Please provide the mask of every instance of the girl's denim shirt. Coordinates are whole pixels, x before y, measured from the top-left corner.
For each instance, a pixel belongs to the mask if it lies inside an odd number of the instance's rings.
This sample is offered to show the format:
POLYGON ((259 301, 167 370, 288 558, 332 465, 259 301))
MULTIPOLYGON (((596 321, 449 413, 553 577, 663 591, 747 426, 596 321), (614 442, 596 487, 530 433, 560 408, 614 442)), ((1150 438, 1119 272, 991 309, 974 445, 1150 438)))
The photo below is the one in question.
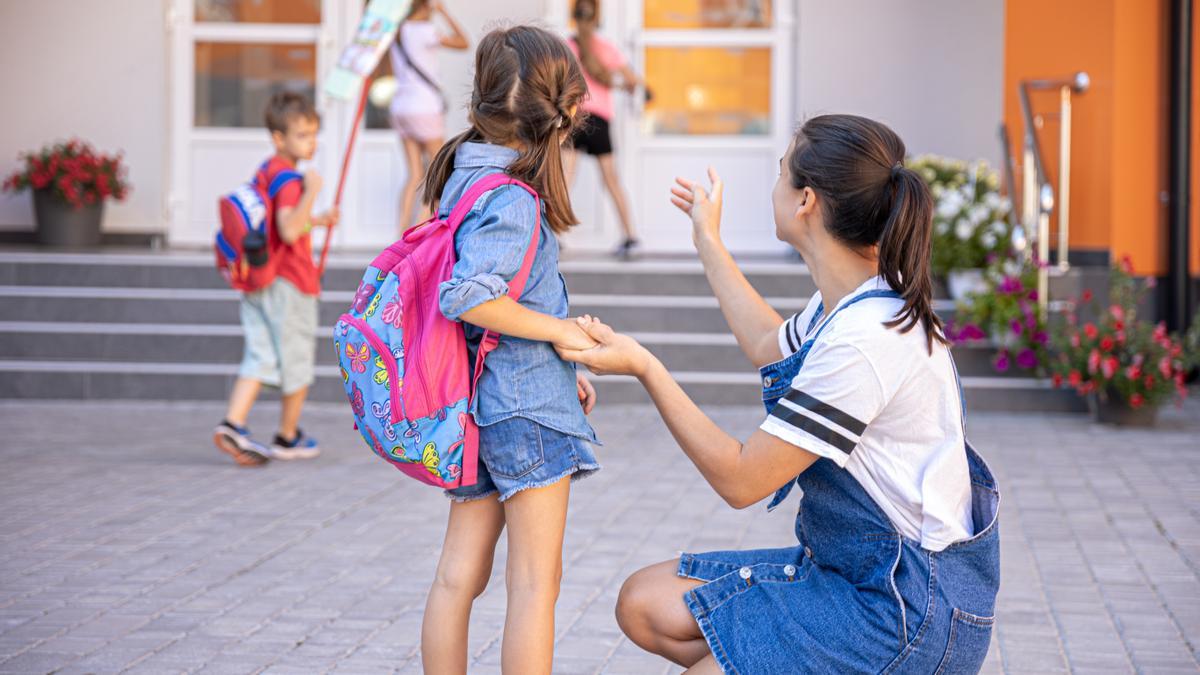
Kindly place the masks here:
MULTIPOLYGON (((561 360, 550 343, 502 335, 497 347, 487 357, 472 410, 478 425, 485 426, 513 417, 522 417, 561 432, 597 443, 595 433, 587 420, 578 399, 574 364, 561 360)), ((518 186, 505 186, 483 194, 465 218, 454 237, 457 259, 451 278, 440 285, 439 300, 442 313, 450 320, 461 321, 462 314, 477 306, 508 294, 508 283, 515 277, 532 237, 536 220, 534 198, 518 186)), ((547 222, 543 208, 539 244, 520 304, 532 310, 559 318, 568 317, 568 296, 565 282, 558 270, 559 245, 547 222)), ((457 149, 452 173, 445 186, 440 199, 439 216, 446 218, 454 204, 472 183, 488 175, 504 171, 518 156, 518 152, 505 146, 467 142, 457 149)), ((463 322, 472 362, 484 331, 479 327, 463 322)))

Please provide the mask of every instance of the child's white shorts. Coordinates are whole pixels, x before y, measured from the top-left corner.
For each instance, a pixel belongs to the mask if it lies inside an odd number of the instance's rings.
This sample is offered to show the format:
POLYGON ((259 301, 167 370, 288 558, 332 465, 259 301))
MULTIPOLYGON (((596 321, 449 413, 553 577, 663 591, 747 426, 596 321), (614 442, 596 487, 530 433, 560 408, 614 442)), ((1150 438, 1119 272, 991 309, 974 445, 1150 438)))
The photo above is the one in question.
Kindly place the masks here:
POLYGON ((239 373, 241 377, 259 380, 263 384, 278 387, 285 396, 310 385, 314 382, 315 339, 318 317, 318 298, 301 292, 291 283, 282 278, 278 278, 265 288, 251 293, 243 294, 240 305, 241 321, 245 335, 245 350, 239 373))

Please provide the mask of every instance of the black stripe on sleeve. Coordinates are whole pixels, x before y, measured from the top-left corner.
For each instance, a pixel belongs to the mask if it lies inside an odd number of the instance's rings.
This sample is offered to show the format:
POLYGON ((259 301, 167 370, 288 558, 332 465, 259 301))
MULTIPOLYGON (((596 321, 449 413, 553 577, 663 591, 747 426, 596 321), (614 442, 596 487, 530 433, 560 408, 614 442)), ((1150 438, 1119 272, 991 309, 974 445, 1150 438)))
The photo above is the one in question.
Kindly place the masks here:
POLYGON ((777 404, 771 412, 771 416, 785 424, 803 431, 849 455, 853 451, 857 443, 834 430, 782 404, 777 404))
POLYGON ((799 390, 793 389, 783 397, 797 405, 805 408, 841 426, 856 435, 861 436, 868 426, 856 418, 833 406, 823 402, 799 390))
POLYGON ((784 327, 784 333, 787 339, 787 343, 791 353, 795 353, 799 348, 796 344, 795 340, 793 336, 798 315, 793 315, 784 327))

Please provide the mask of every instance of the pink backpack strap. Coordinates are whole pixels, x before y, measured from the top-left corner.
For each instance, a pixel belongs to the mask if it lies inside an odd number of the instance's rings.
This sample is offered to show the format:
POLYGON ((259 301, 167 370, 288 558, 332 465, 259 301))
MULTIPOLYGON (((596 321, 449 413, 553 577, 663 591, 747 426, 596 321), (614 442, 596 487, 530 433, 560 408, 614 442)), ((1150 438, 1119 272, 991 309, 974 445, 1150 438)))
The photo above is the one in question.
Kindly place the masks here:
MULTIPOLYGON (((530 275, 540 240, 541 212, 541 201, 537 191, 523 182, 504 173, 493 173, 472 184, 454 206, 447 220, 451 231, 455 232, 481 195, 504 185, 516 185, 528 192, 535 200, 535 225, 530 243, 526 250, 521 266, 509 285, 508 296, 518 302, 530 275)), ((474 400, 485 357, 498 345, 500 335, 493 331, 486 330, 478 348, 470 396, 474 400)))

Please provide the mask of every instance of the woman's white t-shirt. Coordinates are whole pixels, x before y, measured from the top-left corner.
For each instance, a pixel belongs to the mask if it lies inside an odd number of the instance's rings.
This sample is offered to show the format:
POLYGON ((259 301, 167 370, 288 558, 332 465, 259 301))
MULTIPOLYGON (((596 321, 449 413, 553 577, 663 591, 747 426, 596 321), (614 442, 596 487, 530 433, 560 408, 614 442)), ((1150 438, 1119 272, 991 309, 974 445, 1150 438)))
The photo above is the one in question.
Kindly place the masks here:
MULTIPOLYGON (((789 390, 761 426, 764 431, 822 457, 828 458, 851 473, 903 536, 919 542, 925 549, 937 551, 972 535, 971 492, 962 423, 960 395, 948 349, 936 341, 930 356, 922 324, 905 333, 881 325, 893 319, 903 307, 902 299, 881 297, 862 300, 841 310, 816 341, 789 390)), ((780 327, 779 344, 785 358, 799 350, 822 298, 816 293, 803 312, 790 318, 780 327)), ((882 277, 875 277, 845 297, 842 304, 866 290, 889 288, 882 277)), ((821 321, 833 314, 833 308, 827 308, 821 321)))
POLYGON ((413 64, 440 85, 437 65, 437 51, 441 45, 441 36, 433 22, 408 20, 402 23, 399 29, 404 51, 402 55, 399 44, 393 43, 389 50, 391 64, 397 87, 390 106, 391 114, 430 114, 443 112, 443 97, 413 69, 413 64), (404 58, 405 53, 412 63, 404 58))

